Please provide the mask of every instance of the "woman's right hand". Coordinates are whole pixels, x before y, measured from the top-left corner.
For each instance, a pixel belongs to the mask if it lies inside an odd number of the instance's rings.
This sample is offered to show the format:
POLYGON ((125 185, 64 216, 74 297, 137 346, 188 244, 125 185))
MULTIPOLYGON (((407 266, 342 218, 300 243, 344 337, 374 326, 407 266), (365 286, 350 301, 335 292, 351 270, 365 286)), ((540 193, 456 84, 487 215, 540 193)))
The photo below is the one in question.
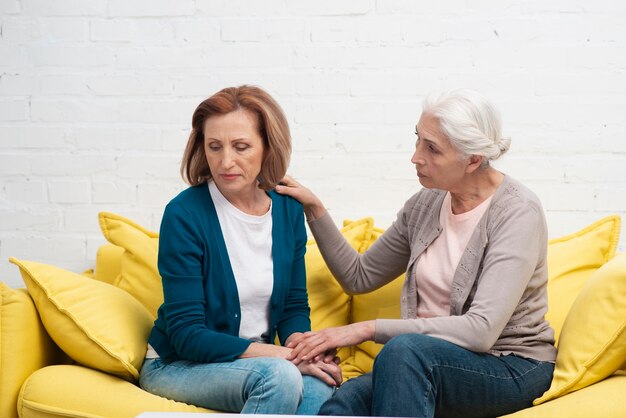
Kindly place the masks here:
POLYGON ((341 385, 342 381, 342 373, 341 369, 337 363, 333 362, 328 363, 322 360, 311 362, 302 362, 297 365, 298 368, 303 375, 308 375, 316 377, 330 386, 337 387, 341 385))
POLYGON ((308 221, 311 221, 320 218, 327 211, 321 201, 313 192, 296 181, 290 176, 286 175, 281 181, 280 184, 275 187, 276 192, 293 197, 303 205, 305 214, 308 221))

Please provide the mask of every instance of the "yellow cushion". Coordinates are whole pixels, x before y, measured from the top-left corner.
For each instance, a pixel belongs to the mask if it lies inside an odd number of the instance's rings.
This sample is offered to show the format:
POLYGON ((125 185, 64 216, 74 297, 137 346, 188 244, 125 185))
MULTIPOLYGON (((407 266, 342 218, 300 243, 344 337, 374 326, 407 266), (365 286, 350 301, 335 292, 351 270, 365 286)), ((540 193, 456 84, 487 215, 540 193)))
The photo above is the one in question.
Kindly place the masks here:
POLYGON ((157 267, 158 245, 158 233, 147 230, 134 222, 122 216, 102 211, 99 215, 99 221, 103 235, 111 243, 124 249, 122 255, 119 274, 114 284, 132 295, 144 305, 155 319, 158 309, 163 302, 162 281, 157 267))
POLYGON ((118 278, 121 271, 121 262, 124 252, 124 248, 108 243, 100 246, 97 251, 95 273, 94 278, 101 281, 111 284, 114 284, 118 278))
MULTIPOLYGON (((311 309, 311 321, 313 330, 319 330, 324 328, 341 326, 350 323, 350 296, 344 293, 342 289, 326 265, 314 240, 310 240, 307 244, 307 249, 305 257, 309 302, 311 309)), ((360 252, 364 251, 369 242, 373 226, 373 218, 364 218, 356 221, 345 221, 341 233, 354 249, 360 252)), ((349 358, 351 354, 351 348, 341 348, 338 353, 341 359, 349 358)))
MULTIPOLYGON (((400 318, 400 295, 405 276, 404 274, 393 281, 379 289, 366 294, 354 295, 352 299, 352 318, 351 322, 357 322, 381 318, 400 318)), ((343 369, 345 379, 359 376, 372 370, 374 360, 377 355, 384 345, 368 341, 358 345, 353 348, 351 357, 347 359, 343 369)), ((371 239, 367 244, 363 246, 363 253, 384 231, 379 228, 373 228, 371 239)))
POLYGON ((111 285, 56 267, 29 261, 21 261, 11 257, 10 261, 18 266, 43 323, 48 333, 60 348, 74 360, 84 365, 110 373, 131 381, 137 378, 145 355, 148 336, 151 330, 153 319, 144 307, 127 293, 111 285))
POLYGON ((575 392, 539 405, 528 408, 506 416, 506 418, 581 418, 604 417, 626 417, 626 403, 623 399, 626 392, 626 375, 615 374, 602 381, 575 392))
POLYGON ((616 214, 602 219, 573 234, 550 240, 548 247, 548 269, 549 279, 547 289, 548 293, 549 307, 546 317, 555 332, 555 338, 558 342, 563 323, 574 300, 592 273, 614 256, 619 239, 620 229, 620 217, 616 214))
POLYGON ((170 400, 147 392, 132 383, 98 371, 76 365, 44 367, 36 372, 24 383, 17 406, 22 417, 54 418, 65 417, 100 417, 133 418, 144 412, 214 412, 210 410, 170 400))
POLYGON ((626 253, 622 253, 611 260, 592 274, 574 302, 566 318, 558 351, 555 370, 550 389, 535 401, 535 405, 580 389, 601 380, 617 371, 626 361, 626 253))
POLYGON ((26 289, 14 289, 0 282, 0 417, 17 418, 16 404, 20 388, 25 380, 36 370, 47 365, 68 361, 64 355, 47 334, 40 320, 35 306, 26 289))

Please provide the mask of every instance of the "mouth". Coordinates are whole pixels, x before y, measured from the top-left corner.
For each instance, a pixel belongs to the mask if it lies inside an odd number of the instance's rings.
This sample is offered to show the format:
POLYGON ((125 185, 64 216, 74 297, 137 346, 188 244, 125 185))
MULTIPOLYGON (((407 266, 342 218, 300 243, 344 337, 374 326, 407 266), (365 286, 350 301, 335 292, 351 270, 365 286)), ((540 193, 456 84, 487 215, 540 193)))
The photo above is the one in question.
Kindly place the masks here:
POLYGON ((233 180, 238 178, 240 176, 237 174, 220 174, 220 177, 225 180, 233 180))

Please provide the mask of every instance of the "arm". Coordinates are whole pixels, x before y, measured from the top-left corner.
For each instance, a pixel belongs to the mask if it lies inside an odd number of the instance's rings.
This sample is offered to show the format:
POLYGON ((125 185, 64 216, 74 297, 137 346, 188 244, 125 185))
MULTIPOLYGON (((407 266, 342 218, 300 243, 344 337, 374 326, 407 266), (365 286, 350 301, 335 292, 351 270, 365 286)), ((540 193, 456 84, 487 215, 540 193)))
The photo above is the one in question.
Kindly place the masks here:
MULTIPOLYGON (((223 330, 208 329, 206 313, 207 304, 211 303, 211 295, 205 296, 205 280, 203 276, 204 241, 201 235, 204 226, 188 211, 178 203, 171 203, 166 207, 161 226, 159 243, 158 266, 163 281, 164 303, 160 309, 163 319, 165 331, 171 344, 179 357, 189 360, 208 363, 215 362, 231 361, 238 357, 247 349, 252 342, 238 337, 226 308, 221 308, 219 314, 224 316, 223 330)), ((212 295, 217 298, 225 295, 212 295)))
POLYGON ((302 203, 312 232, 322 255, 331 272, 346 292, 352 294, 365 293, 383 286, 403 273, 406 268, 410 255, 410 249, 407 237, 405 232, 407 227, 405 218, 401 210, 397 221, 362 255, 349 244, 335 225, 320 200, 312 192, 287 176, 283 181, 283 185, 275 187, 277 192, 292 196, 302 203))

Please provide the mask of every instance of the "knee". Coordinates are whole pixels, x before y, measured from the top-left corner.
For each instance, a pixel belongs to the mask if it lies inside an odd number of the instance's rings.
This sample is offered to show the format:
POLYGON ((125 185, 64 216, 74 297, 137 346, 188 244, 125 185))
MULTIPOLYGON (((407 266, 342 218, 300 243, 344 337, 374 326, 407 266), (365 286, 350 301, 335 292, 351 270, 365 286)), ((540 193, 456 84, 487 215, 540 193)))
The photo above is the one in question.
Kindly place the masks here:
POLYGON ((303 382, 302 375, 298 368, 292 363, 283 359, 273 358, 269 358, 267 363, 262 371, 265 384, 276 388, 280 388, 283 393, 288 392, 297 397, 301 397, 303 392, 303 382))
POLYGON ((403 334, 393 338, 385 344, 376 359, 376 364, 380 366, 395 368, 404 368, 407 362, 415 366, 415 364, 432 357, 433 350, 437 350, 437 339, 432 337, 427 336, 420 334, 403 334))

